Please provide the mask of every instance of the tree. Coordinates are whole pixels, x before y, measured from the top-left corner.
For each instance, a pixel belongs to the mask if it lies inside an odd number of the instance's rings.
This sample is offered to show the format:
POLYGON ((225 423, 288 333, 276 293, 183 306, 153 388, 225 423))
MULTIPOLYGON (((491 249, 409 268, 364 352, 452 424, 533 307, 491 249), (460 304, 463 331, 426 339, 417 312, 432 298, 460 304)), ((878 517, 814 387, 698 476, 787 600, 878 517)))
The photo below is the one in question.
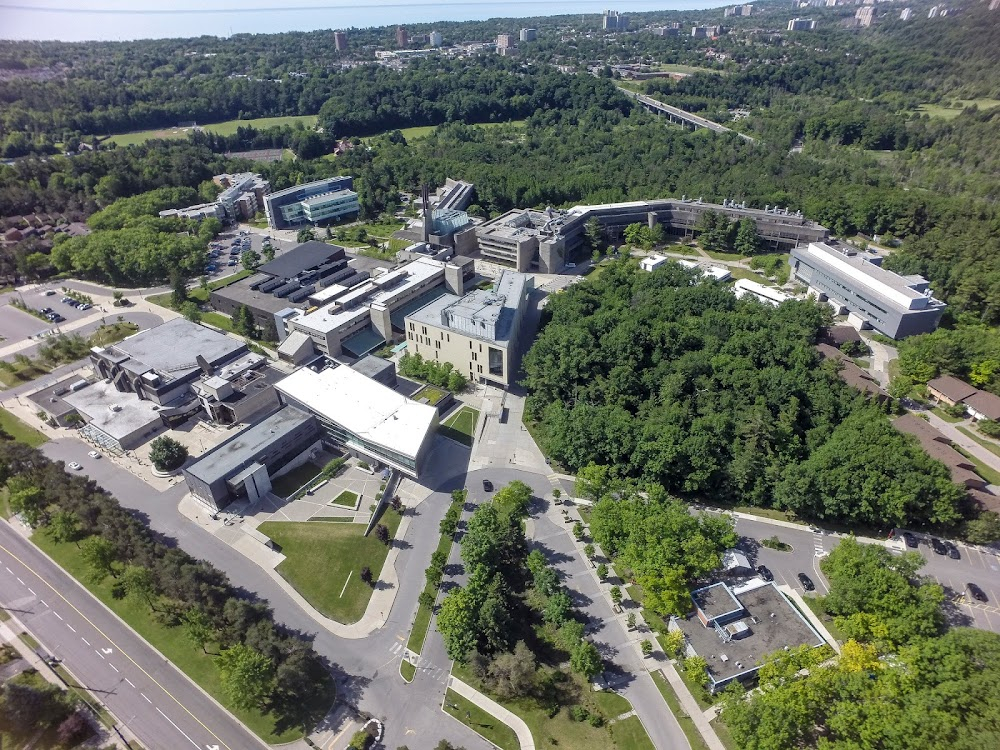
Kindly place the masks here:
POLYGON ((275 248, 269 243, 267 243, 262 246, 262 253, 264 261, 269 263, 274 260, 275 254, 275 248))
POLYGON ((60 717, 64 710, 58 698, 59 689, 46 683, 42 688, 9 680, 3 687, 0 705, 0 716, 5 726, 18 735, 25 735, 47 726, 60 717))
POLYGON ((43 515, 46 503, 45 495, 41 489, 26 484, 21 481, 13 481, 8 484, 9 496, 9 504, 12 511, 16 514, 20 515, 29 526, 34 527, 40 523, 43 515))
POLYGON ((502 700, 510 700, 532 695, 536 686, 536 672, 537 668, 535 656, 523 641, 517 641, 513 651, 497 655, 487 668, 488 680, 487 684, 495 695, 502 700))
POLYGON ((609 567, 604 563, 600 563, 597 567, 596 571, 598 576, 600 580, 604 580, 608 577, 609 573, 609 567))
POLYGON ((640 645, 643 656, 647 657, 651 655, 653 651, 653 646, 650 640, 644 639, 640 645))
POLYGON ((100 536, 90 536, 81 545, 81 556, 91 569, 91 578, 96 582, 102 581, 108 574, 117 579, 117 572, 114 567, 117 557, 117 551, 112 541, 100 536))
POLYGON ((549 597, 545 605, 543 612, 543 617, 545 621, 558 627, 570 617, 572 612, 572 601, 568 594, 565 590, 560 589, 549 597))
POLYGON ((186 280, 183 274, 178 269, 174 269, 171 273, 171 277, 172 295, 171 299, 172 307, 179 310, 187 299, 187 295, 186 280))
POLYGON ((603 239, 603 232, 598 220, 595 215, 589 219, 585 224, 584 230, 588 244, 592 249, 597 250, 603 239))
POLYGON ((965 538, 970 542, 976 544, 988 544, 1000 540, 1000 515, 992 511, 988 511, 980 514, 978 518, 968 521, 965 528, 965 538))
POLYGON ((47 531, 54 541, 61 543, 65 543, 75 541, 79 537, 80 529, 79 519, 77 515, 71 511, 58 511, 51 518, 47 526, 47 531))
POLYGON ((188 451, 186 447, 169 436, 164 435, 155 439, 151 444, 150 453, 150 460, 155 468, 161 472, 173 471, 182 466, 188 457, 188 451))
POLYGON ((388 546, 391 542, 391 536, 388 527, 383 524, 378 524, 375 529, 376 537, 379 541, 388 546))
POLYGON ((636 626, 637 618, 635 613, 630 612, 627 617, 626 622, 628 630, 633 630, 636 626))
POLYGON ((573 671, 585 677, 588 681, 591 680, 603 671, 603 664, 599 653, 595 645, 589 641, 581 640, 570 654, 570 664, 573 671))
POLYGON ((296 239, 300 244, 315 240, 315 230, 311 227, 306 227, 298 230, 296 239))
POLYGON ((478 642, 478 634, 476 628, 478 619, 477 604, 464 587, 451 590, 441 603, 435 626, 441 634, 449 657, 462 664, 466 663, 471 652, 475 649, 478 642))
POLYGON ((223 649, 217 659, 222 685, 235 707, 246 710, 263 708, 273 692, 275 666, 273 661, 258 651, 244 644, 238 643, 226 649, 223 649))
POLYGON ((144 600, 155 612, 154 600, 158 593, 156 583, 152 573, 148 568, 135 565, 126 565, 121 575, 121 582, 126 594, 144 600))
POLYGON ((683 665, 684 671, 698 684, 704 686, 707 682, 708 678, 707 671, 708 666, 705 658, 699 655, 695 655, 684 658, 683 665))
POLYGON ((529 505, 532 495, 532 491, 530 487, 520 480, 516 480, 503 487, 494 494, 493 501, 503 512, 513 516, 520 517, 527 515, 529 505))
POLYGON ((520 519, 503 512, 495 503, 491 502, 480 505, 469 519, 461 547, 461 557, 471 571, 480 566, 484 566, 490 573, 499 572, 506 576, 516 576, 525 555, 524 531, 520 519))
POLYGON ((207 644, 216 638, 216 632, 212 625, 211 620, 204 611, 197 607, 191 607, 183 616, 185 631, 189 639, 207 655, 207 644))
POLYGON ((371 570, 369 566, 365 566, 361 569, 360 574, 361 580, 369 586, 373 585, 373 575, 371 570))
POLYGON ((678 630, 669 630, 663 637, 662 645, 665 653, 668 658, 675 658, 681 653, 685 643, 685 639, 682 631, 678 630))
POLYGON ((200 323, 202 319, 202 314, 197 303, 191 301, 187 301, 179 306, 179 312, 188 320, 193 323, 200 323))
POLYGON ((68 748, 75 747, 93 734, 93 730, 84 715, 79 711, 74 711, 61 722, 57 728, 56 735, 60 744, 68 748))
POLYGON ((241 263, 244 269, 250 271, 255 269, 260 264, 261 256, 257 251, 250 249, 242 253, 241 258, 241 263))
POLYGON ((247 305, 243 304, 237 308, 232 317, 233 328, 235 332, 248 338, 254 338, 257 332, 255 320, 252 312, 247 305))
POLYGON ((610 596, 615 606, 620 606, 622 599, 622 592, 619 586, 613 586, 610 590, 610 596))
POLYGON ((596 553, 596 549, 594 545, 589 543, 584 546, 584 554, 588 559, 592 559, 596 553))
POLYGON ((761 252, 762 243, 758 233, 756 224, 754 220, 750 218, 743 218, 738 221, 735 235, 734 248, 735 252, 745 257, 755 255, 761 252))

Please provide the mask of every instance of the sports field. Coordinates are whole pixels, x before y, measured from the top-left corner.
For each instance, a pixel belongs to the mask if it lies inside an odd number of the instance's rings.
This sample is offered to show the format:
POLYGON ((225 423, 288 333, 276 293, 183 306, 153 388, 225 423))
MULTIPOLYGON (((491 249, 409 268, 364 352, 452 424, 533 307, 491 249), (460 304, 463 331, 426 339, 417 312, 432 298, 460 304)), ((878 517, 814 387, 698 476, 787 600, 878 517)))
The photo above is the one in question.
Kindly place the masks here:
MULTIPOLYGON (((262 118, 243 120, 231 120, 219 123, 198 125, 204 130, 222 135, 234 135, 239 127, 251 126, 257 129, 263 129, 285 125, 292 125, 297 122, 301 122, 305 127, 313 127, 316 123, 318 117, 314 115, 262 118)), ((116 143, 120 146, 139 144, 152 139, 186 138, 193 128, 176 128, 147 130, 109 136, 108 140, 116 143)))

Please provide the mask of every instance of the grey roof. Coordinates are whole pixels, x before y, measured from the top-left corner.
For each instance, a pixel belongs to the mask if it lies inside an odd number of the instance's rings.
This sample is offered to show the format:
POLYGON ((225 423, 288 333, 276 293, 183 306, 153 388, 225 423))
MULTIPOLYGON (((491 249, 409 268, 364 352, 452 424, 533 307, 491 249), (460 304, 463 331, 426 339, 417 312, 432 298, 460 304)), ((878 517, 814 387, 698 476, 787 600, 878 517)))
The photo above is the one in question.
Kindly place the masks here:
MULTIPOLYGON (((210 364, 215 365, 247 349, 246 344, 183 318, 176 318, 125 339, 111 347, 113 351, 122 353, 156 371, 180 377, 180 373, 199 368, 195 358, 199 354, 210 364)), ((134 365, 130 365, 128 370, 139 371, 134 365)))
POLYGON ((306 270, 316 268, 332 258, 338 259, 345 257, 344 248, 316 240, 312 240, 299 245, 269 262, 258 267, 258 272, 281 278, 291 278, 306 270))
POLYGON ((372 355, 368 355, 351 365, 353 369, 373 379, 386 370, 394 370, 395 366, 391 361, 372 355))
POLYGON ((451 294, 446 294, 408 315, 412 321, 451 329, 484 340, 501 343, 509 340, 513 332, 513 323, 523 299, 528 276, 504 270, 495 285, 487 290, 474 289, 461 297, 451 294), (477 327, 480 322, 486 323, 485 327, 477 327))
POLYGON ((732 614, 741 610, 742 606, 725 583, 715 583, 692 592, 691 596, 696 608, 710 621, 732 614))
POLYGON ((221 479, 226 479, 255 461, 260 453, 314 417, 292 407, 287 406, 253 426, 249 427, 207 453, 185 471, 195 477, 209 484, 221 479))
POLYGON ((141 399, 133 393, 121 393, 112 385, 101 380, 87 387, 65 396, 64 400, 87 418, 88 422, 116 440, 125 439, 142 429, 163 423, 160 415, 161 407, 151 401, 141 399))

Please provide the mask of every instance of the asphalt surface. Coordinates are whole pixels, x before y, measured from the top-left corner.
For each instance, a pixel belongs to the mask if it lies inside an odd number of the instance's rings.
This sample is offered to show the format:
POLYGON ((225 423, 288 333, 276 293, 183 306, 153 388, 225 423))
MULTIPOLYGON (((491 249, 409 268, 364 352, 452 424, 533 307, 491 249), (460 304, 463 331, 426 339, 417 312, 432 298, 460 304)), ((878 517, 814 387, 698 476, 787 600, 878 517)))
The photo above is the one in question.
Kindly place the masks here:
POLYGON ((235 750, 265 746, 224 709, 192 685, 190 681, 28 541, 24 540, 7 524, 0 521, 0 599, 39 642, 44 657, 56 657, 132 731, 146 748, 227 748, 235 750))

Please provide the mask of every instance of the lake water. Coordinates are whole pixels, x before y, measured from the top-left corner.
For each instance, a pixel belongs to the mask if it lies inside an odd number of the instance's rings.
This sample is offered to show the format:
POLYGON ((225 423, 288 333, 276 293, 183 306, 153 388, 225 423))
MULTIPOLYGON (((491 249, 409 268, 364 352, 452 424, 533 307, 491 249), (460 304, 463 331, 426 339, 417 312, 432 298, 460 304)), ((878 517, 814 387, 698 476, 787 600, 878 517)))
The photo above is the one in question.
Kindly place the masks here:
MULTIPOLYGON (((235 33, 269 33, 323 29, 344 29, 391 25, 571 14, 598 17, 605 8, 610 7, 622 13, 662 10, 693 10, 732 4, 713 0, 669 0, 665 2, 614 2, 610 0, 557 0, 543 4, 526 0, 503 2, 414 2, 333 3, 310 0, 289 0, 285 8, 274 0, 93 0, 30 0, 0 8, 0 39, 56 39, 68 41, 191 37, 201 35, 225 36, 235 33)), ((512 23, 511 32, 517 32, 517 25, 512 23)))

